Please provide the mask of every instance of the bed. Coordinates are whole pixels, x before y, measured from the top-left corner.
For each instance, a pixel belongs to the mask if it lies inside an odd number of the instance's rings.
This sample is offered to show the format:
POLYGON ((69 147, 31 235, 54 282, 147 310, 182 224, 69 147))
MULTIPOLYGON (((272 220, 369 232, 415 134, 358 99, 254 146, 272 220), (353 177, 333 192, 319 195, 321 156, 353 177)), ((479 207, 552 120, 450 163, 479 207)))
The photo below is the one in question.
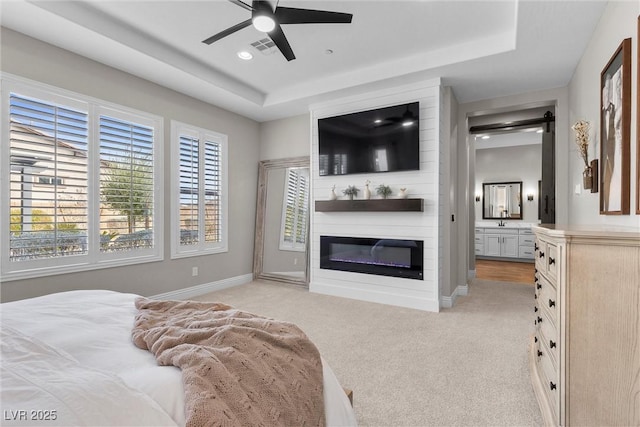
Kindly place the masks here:
MULTIPOLYGON (((136 310, 134 303, 138 295, 101 290, 87 291, 66 292, 1 304, 1 343, 2 345, 0 403, 4 425, 60 425, 91 426, 95 425, 128 426, 185 426, 184 391, 180 369, 173 366, 159 366, 153 354, 134 345, 131 336, 136 310)), ((349 400, 329 366, 322 359, 324 409, 326 425, 335 426, 356 425, 355 415, 349 400)))

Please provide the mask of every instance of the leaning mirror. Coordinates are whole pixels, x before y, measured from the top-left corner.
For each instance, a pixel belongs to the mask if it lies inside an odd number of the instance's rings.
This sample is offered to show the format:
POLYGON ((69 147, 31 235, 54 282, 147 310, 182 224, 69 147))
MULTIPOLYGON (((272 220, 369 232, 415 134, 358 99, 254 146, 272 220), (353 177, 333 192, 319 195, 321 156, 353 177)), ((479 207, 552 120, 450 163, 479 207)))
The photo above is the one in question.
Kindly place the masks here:
POLYGON ((510 182, 488 183, 483 183, 483 219, 508 219, 517 220, 522 219, 522 208, 521 204, 522 196, 522 181, 518 182, 510 182))
POLYGON ((309 209, 309 156, 283 159, 261 161, 259 165, 259 175, 254 254, 254 279, 265 279, 304 285, 307 284, 309 209))

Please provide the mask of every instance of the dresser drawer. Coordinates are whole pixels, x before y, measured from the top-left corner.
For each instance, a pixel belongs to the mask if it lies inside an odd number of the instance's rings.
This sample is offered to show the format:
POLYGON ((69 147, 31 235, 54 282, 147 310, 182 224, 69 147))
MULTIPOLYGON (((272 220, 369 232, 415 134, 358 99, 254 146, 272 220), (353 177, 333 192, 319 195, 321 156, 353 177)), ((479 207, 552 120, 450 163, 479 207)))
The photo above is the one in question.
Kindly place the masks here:
POLYGON ((484 255, 484 247, 485 246, 476 244, 475 247, 475 254, 478 255, 484 255))
POLYGON ((551 409, 555 423, 558 424, 559 395, 558 372, 554 367, 551 359, 549 356, 547 347, 542 339, 539 339, 537 354, 537 359, 538 369, 541 375, 542 385, 551 409))
POLYGON ((551 244, 547 243, 546 248, 545 260, 546 264, 546 271, 549 277, 554 283, 557 279, 560 260, 558 258, 558 250, 556 245, 551 244))
POLYGON ((522 228, 517 232, 521 235, 533 235, 533 231, 531 229, 527 228, 522 228))
POLYGON ((553 366, 556 371, 558 371, 559 351, 558 340, 557 323, 552 320, 549 312, 545 308, 541 306, 538 313, 541 320, 538 325, 539 329, 538 337, 546 349, 546 353, 552 361, 553 366))
POLYGON ((546 278, 538 273, 536 276, 538 280, 536 284, 536 288, 539 292, 539 296, 538 301, 539 305, 544 306, 549 311, 553 318, 555 324, 556 320, 557 321, 559 314, 557 299, 557 290, 553 283, 548 281, 547 282, 546 278))
POLYGON ((480 235, 476 235, 475 237, 475 241, 476 245, 480 243, 481 245, 484 241, 484 236, 480 235))
POLYGON ((546 241, 539 239, 534 240, 534 248, 535 266, 539 273, 546 274, 547 269, 546 260, 546 241))

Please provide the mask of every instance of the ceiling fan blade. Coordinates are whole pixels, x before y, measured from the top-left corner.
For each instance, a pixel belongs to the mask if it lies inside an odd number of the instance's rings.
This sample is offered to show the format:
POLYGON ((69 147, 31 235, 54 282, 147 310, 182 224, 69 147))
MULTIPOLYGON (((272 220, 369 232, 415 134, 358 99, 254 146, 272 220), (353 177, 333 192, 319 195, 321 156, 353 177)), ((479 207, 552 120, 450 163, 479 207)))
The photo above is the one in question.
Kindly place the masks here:
POLYGON ((282 53, 288 61, 294 60, 296 58, 290 45, 285 35, 284 34, 280 25, 276 24, 276 27, 268 34, 271 39, 282 53))
POLYGON ((210 37, 202 42, 209 45, 216 41, 221 39, 242 29, 248 26, 252 23, 251 19, 248 19, 225 30, 210 37))
POLYGON ((249 5, 239 0, 227 0, 247 10, 252 11, 252 7, 249 5))
POLYGON ((337 12, 295 8, 281 7, 277 7, 274 13, 279 24, 298 24, 321 23, 351 23, 353 15, 348 13, 337 12))

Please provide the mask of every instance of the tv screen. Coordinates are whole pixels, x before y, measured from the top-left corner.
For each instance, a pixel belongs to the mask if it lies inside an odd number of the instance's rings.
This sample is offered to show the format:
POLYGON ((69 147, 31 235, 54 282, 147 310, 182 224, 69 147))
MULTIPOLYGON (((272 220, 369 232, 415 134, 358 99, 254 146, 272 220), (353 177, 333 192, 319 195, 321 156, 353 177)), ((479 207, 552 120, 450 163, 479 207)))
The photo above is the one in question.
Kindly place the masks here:
POLYGON ((419 170, 419 102, 405 104, 321 119, 318 120, 319 143, 319 167, 320 175, 337 175, 414 170, 419 170))

